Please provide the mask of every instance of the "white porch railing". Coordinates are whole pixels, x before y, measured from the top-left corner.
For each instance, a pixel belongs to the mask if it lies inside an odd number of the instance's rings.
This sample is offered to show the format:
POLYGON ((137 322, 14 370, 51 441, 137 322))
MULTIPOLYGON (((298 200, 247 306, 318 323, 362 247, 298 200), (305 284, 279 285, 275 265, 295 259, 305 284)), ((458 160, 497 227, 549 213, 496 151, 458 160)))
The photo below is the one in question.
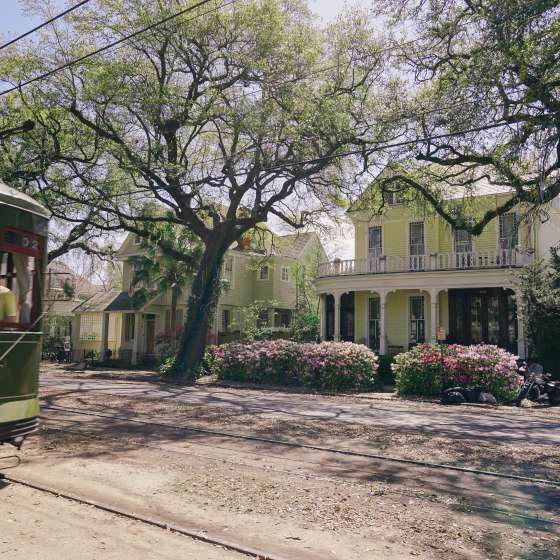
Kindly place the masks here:
POLYGON ((521 253, 515 249, 494 251, 482 251, 463 253, 439 253, 428 255, 400 256, 391 255, 365 259, 337 260, 320 264, 318 272, 320 277, 403 272, 439 271, 452 270, 481 269, 491 269, 523 266, 530 263, 531 259, 529 255, 521 253))

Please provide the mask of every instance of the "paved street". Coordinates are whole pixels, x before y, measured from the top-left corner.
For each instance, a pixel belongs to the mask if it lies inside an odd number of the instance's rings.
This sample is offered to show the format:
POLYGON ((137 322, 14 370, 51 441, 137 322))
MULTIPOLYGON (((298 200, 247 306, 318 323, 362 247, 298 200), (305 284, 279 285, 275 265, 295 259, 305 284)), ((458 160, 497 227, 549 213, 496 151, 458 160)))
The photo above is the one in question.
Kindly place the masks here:
POLYGON ((316 396, 312 398, 295 394, 206 387, 178 387, 166 384, 96 379, 79 380, 55 376, 42 379, 42 387, 60 394, 83 393, 105 394, 188 403, 195 405, 232 408, 245 412, 254 412, 287 415, 304 419, 321 419, 397 429, 415 430, 457 437, 475 437, 479 439, 552 445, 560 445, 560 418, 556 416, 546 417, 532 412, 515 410, 495 412, 491 409, 482 410, 478 408, 471 411, 464 407, 453 409, 427 405, 420 410, 404 402, 358 399, 340 399, 316 396))

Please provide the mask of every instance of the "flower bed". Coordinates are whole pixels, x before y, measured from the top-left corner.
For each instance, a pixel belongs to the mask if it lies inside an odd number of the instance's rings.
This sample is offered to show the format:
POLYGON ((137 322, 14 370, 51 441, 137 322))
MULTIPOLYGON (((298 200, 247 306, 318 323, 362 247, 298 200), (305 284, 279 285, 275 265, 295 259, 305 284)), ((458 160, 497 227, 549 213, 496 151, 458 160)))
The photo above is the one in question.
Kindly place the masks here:
POLYGON ((244 344, 240 343, 232 343, 213 348, 207 361, 209 370, 223 380, 231 380, 258 383, 312 387, 326 389, 350 389, 367 388, 374 385, 378 366, 377 356, 365 346, 346 342, 300 343, 284 340, 257 341, 244 344))
POLYGON ((516 356, 494 345, 474 345, 470 346, 421 344, 408 351, 397 356, 392 366, 399 393, 429 396, 438 396, 443 389, 455 386, 470 387, 479 386, 485 391, 492 393, 498 400, 506 402, 514 401, 524 379, 518 373, 516 356))

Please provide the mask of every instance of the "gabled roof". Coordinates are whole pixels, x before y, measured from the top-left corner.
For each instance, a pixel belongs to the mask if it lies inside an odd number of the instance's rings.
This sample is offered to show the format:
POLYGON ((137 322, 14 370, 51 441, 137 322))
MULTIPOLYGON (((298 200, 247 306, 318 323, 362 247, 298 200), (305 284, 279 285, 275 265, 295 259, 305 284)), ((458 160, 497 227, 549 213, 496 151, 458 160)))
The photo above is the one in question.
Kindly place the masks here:
POLYGON ((54 261, 50 262, 47 268, 47 289, 56 291, 63 289, 63 285, 65 281, 70 281, 75 290, 75 297, 82 299, 90 296, 102 290, 101 286, 92 283, 84 277, 78 274, 62 261, 54 261))
POLYGON ((105 309, 105 311, 131 311, 135 310, 131 297, 129 293, 123 291, 116 296, 105 309))
MULTIPOLYGON (((434 181, 441 175, 441 181, 438 185, 442 190, 444 200, 453 200, 483 196, 488 196, 505 194, 514 192, 513 188, 508 185, 500 184, 490 180, 487 175, 475 175, 479 171, 466 169, 462 170, 456 167, 430 166, 435 169, 432 178, 434 181), (474 182, 467 185, 460 184, 468 178, 474 182)), ((372 192, 377 182, 392 175, 394 171, 387 165, 373 180, 358 199, 353 202, 346 212, 353 212, 366 209, 368 208, 368 196, 372 199, 376 195, 372 192)), ((428 171, 427 165, 424 171, 428 171)))
POLYGON ((307 245, 313 237, 317 237, 317 234, 313 232, 297 232, 299 233, 280 236, 275 236, 273 244, 271 248, 271 255, 293 258, 297 258, 302 255, 307 245))
POLYGON ((107 310, 107 308, 120 293, 115 290, 110 290, 106 291, 102 291, 95 294, 73 309, 75 313, 94 312, 102 312, 107 310))

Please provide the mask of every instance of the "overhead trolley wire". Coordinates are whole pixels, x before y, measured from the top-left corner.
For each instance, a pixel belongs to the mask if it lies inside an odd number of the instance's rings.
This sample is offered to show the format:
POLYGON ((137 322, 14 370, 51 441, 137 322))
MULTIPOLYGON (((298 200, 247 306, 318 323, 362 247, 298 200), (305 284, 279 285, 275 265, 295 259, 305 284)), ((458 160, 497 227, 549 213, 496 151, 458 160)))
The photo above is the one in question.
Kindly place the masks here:
POLYGON ((91 0, 82 0, 82 1, 40 24, 26 32, 20 35, 0 46, 0 51, 28 36, 34 33, 44 27, 52 23, 68 14, 86 4, 91 0))
MULTIPOLYGON (((60 71, 73 66, 98 54, 121 44, 139 35, 192 11, 209 3, 212 0, 202 0, 191 6, 155 22, 132 33, 94 50, 53 69, 0 92, 0 97, 29 85, 42 80, 60 71)), ((234 4, 239 0, 230 0, 217 7, 213 8, 196 15, 192 19, 198 18, 226 7, 234 4)))

